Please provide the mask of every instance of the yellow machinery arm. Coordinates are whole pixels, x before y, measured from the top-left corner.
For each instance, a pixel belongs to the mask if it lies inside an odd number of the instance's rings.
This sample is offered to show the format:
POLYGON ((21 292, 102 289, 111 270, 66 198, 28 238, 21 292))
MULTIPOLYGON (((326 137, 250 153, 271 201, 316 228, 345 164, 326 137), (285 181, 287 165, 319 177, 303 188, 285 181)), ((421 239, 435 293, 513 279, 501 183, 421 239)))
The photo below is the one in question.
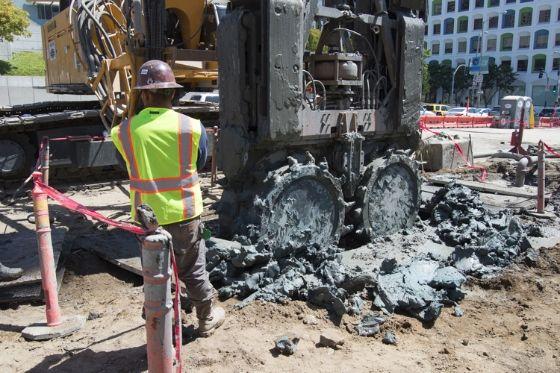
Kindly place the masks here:
MULTIPOLYGON (((150 48, 146 48, 148 28, 146 12, 148 0, 83 0, 75 2, 43 26, 43 39, 47 72, 47 84, 49 92, 83 94, 90 90, 97 96, 102 105, 101 116, 106 128, 110 128, 134 112, 135 97, 132 93, 137 69, 149 56, 150 48)), ((173 68, 178 82, 188 89, 200 87, 212 88, 217 85, 217 66, 215 50, 215 32, 219 19, 220 12, 225 12, 225 2, 208 0, 166 0, 164 17, 166 26, 164 32, 165 43, 161 55, 173 68)))

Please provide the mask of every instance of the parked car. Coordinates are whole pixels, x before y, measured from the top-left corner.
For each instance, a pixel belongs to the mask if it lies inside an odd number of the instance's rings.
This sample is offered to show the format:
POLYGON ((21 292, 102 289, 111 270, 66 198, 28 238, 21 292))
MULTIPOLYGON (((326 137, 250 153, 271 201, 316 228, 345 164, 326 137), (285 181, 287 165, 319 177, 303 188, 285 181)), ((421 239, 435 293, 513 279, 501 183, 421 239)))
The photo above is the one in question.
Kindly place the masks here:
POLYGON ((432 104, 426 103, 428 104, 423 104, 423 107, 428 111, 434 112, 435 114, 439 116, 446 115, 447 111, 449 110, 449 106, 448 105, 440 104, 432 104))
POLYGON ((483 115, 478 111, 481 109, 475 108, 471 108, 461 107, 457 107, 449 110, 446 115, 451 116, 460 116, 479 117, 483 115))
POLYGON ((183 96, 180 100, 181 101, 189 101, 206 102, 210 103, 219 104, 219 93, 216 91, 212 92, 189 92, 183 96))
POLYGON ((550 108, 544 108, 539 112, 538 117, 560 117, 560 109, 550 108))
POLYGON ((484 117, 491 116, 491 109, 487 108, 482 108, 477 110, 481 117, 482 116, 484 117))
POLYGON ((436 116, 436 114, 434 112, 427 110, 426 109, 422 107, 420 110, 420 115, 423 116, 436 116))
POLYGON ((489 115, 494 117, 499 116, 500 116, 501 112, 501 108, 499 106, 495 106, 490 109, 489 115))

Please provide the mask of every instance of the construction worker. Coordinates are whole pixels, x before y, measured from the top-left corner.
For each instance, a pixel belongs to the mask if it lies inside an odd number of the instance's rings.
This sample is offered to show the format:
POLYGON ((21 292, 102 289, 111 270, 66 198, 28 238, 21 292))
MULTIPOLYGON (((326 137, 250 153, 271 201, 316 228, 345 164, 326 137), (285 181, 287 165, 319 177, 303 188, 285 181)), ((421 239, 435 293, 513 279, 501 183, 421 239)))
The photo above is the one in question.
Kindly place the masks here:
POLYGON ((20 268, 11 268, 4 265, 0 262, 0 281, 10 281, 15 280, 22 276, 23 272, 24 271, 20 268))
POLYGON ((205 130, 199 121, 172 110, 172 102, 176 88, 182 88, 176 81, 172 70, 167 63, 152 59, 142 65, 138 74, 136 90, 140 91, 141 98, 145 108, 130 119, 111 129, 111 136, 118 150, 126 162, 130 180, 131 215, 136 219, 136 207, 143 203, 149 205, 154 211, 159 223, 172 235, 173 246, 180 278, 186 284, 187 294, 195 307, 199 324, 198 331, 201 336, 208 336, 225 322, 225 310, 212 304, 216 293, 210 282, 206 267, 206 247, 202 238, 203 226, 200 218, 203 208, 201 192, 197 171, 205 166, 207 151, 207 139, 205 130))

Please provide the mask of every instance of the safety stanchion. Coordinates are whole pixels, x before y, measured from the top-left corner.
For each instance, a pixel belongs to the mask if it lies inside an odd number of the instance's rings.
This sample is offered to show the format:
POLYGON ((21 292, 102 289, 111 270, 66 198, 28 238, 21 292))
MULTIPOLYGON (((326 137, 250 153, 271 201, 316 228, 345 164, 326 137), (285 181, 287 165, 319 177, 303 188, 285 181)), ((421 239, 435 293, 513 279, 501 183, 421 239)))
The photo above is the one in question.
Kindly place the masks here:
MULTIPOLYGON (((74 316, 63 318, 61 312, 58 301, 58 291, 52 241, 47 195, 40 186, 36 183, 32 192, 34 208, 40 266, 42 285, 46 310, 46 323, 39 323, 33 324, 25 328, 22 332, 23 337, 30 340, 47 340, 65 336, 73 333, 83 327, 86 320, 84 316, 74 316)), ((41 172, 36 172, 33 175, 35 181, 41 178, 41 172)))
MULTIPOLYGON (((145 324, 147 343, 148 371, 152 373, 164 373, 181 372, 181 356, 180 349, 182 341, 181 332, 180 312, 174 305, 171 294, 171 281, 173 272, 171 265, 173 254, 171 235, 158 225, 155 215, 147 205, 141 205, 137 210, 137 214, 149 233, 141 239, 142 257, 142 270, 144 282, 144 306, 146 322, 145 324), (173 348, 173 336, 175 336, 175 356, 173 348)), ((173 259, 173 267, 176 277, 176 306, 178 301, 179 285, 176 267, 173 259)))
POLYGON ((537 200, 537 213, 541 214, 544 213, 545 203, 545 155, 544 146, 541 140, 538 145, 538 177, 537 200))
POLYGON ((47 185, 49 184, 49 179, 50 157, 50 142, 48 137, 43 137, 43 148, 41 154, 41 168, 42 178, 43 182, 47 185))

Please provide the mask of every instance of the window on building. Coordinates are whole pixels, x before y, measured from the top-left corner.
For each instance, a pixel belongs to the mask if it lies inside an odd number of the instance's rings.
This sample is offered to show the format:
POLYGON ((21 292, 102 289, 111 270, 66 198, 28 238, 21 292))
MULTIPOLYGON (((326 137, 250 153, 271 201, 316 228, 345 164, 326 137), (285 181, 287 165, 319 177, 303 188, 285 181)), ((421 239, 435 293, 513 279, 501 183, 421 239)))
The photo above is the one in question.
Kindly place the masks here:
POLYGON ((560 58, 553 58, 553 63, 552 70, 555 71, 560 71, 560 58))
POLYGON ((439 23, 435 23, 433 26, 433 34, 436 35, 437 35, 441 34, 441 24, 439 23))
POLYGON ((426 24, 425 26, 424 35, 428 35, 429 29, 428 25, 426 24))
POLYGON ((468 17, 464 16, 458 18, 458 27, 457 32, 460 33, 464 33, 468 31, 468 17))
POLYGON ((448 13, 453 12, 455 12, 455 0, 452 0, 447 3, 447 11, 448 13))
POLYGON ((500 0, 488 0, 488 7, 496 7, 500 5, 500 0))
POLYGON ((524 3, 531 2, 534 0, 520 0, 520 3, 524 3))
POLYGON ((440 45, 439 43, 435 43, 433 44, 432 45, 432 50, 431 48, 432 55, 439 55, 440 51, 440 45))
POLYGON ((433 0, 432 5, 432 15, 441 15, 442 11, 442 1, 440 0, 433 0))
POLYGON ((560 33, 556 33, 555 36, 555 46, 558 46, 556 47, 560 46, 560 33))
POLYGON ((475 0, 475 8, 479 8, 484 7, 484 0, 475 0))
POLYGON ((528 7, 527 7, 520 9, 519 16, 519 23, 518 23, 520 27, 529 26, 531 26, 532 22, 532 8, 528 7))
POLYGON ((449 42, 445 42, 445 49, 444 53, 447 54, 452 54, 453 52, 453 42, 451 41, 447 41, 449 42))
POLYGON ((535 33, 534 44, 533 48, 536 49, 546 49, 548 46, 549 31, 543 29, 536 32, 535 33))
POLYGON ((551 10, 549 9, 544 9, 539 11, 539 23, 549 23, 550 21, 551 10))
POLYGON ((468 11, 470 7, 470 0, 459 0, 459 11, 468 11))
POLYGON ((513 10, 508 10, 503 14, 502 19, 502 28, 509 28, 514 27, 515 15, 515 11, 513 10))
POLYGON ((467 41, 465 40, 460 40, 458 43, 458 52, 461 53, 466 53, 467 47, 467 41))
POLYGON ((479 47, 478 49, 480 37, 478 36, 474 36, 470 38, 470 47, 469 52, 472 53, 478 53, 479 51, 479 47))
POLYGON ((519 38, 519 48, 522 49, 526 49, 530 48, 530 35, 521 35, 519 38))
POLYGON ((506 4, 509 4, 516 3, 516 0, 506 0, 506 4))
POLYGON ((487 40, 487 46, 486 50, 489 51, 496 51, 497 45, 497 39, 495 38, 490 38, 488 39, 487 40))
POLYGON ((503 51, 510 51, 512 50, 513 40, 513 34, 509 33, 508 33, 501 35, 500 50, 503 51))
POLYGON ((501 65, 506 66, 512 67, 511 66, 511 60, 509 59, 502 59, 501 61, 501 65))
POLYGON ((498 27, 499 17, 496 15, 497 16, 493 16, 489 17, 488 26, 489 29, 497 29, 498 27))
POLYGON ((528 60, 524 59, 519 59, 517 62, 517 71, 520 72, 526 72, 528 68, 528 60))
POLYGON ((49 20, 53 18, 59 11, 59 6, 57 5, 43 4, 37 4, 37 11, 38 19, 43 20, 49 20))
POLYGON ((559 7, 557 17, 557 21, 560 21, 560 9, 559 7))
POLYGON ((543 54, 540 54, 533 56, 532 71, 533 72, 537 72, 544 71, 544 70, 546 66, 546 56, 543 54))
POLYGON ((476 18, 478 19, 474 19, 473 28, 473 30, 481 30, 483 25, 483 19, 481 18, 476 18))
POLYGON ((444 34, 453 34, 454 32, 454 20, 453 18, 449 18, 444 21, 444 34))

